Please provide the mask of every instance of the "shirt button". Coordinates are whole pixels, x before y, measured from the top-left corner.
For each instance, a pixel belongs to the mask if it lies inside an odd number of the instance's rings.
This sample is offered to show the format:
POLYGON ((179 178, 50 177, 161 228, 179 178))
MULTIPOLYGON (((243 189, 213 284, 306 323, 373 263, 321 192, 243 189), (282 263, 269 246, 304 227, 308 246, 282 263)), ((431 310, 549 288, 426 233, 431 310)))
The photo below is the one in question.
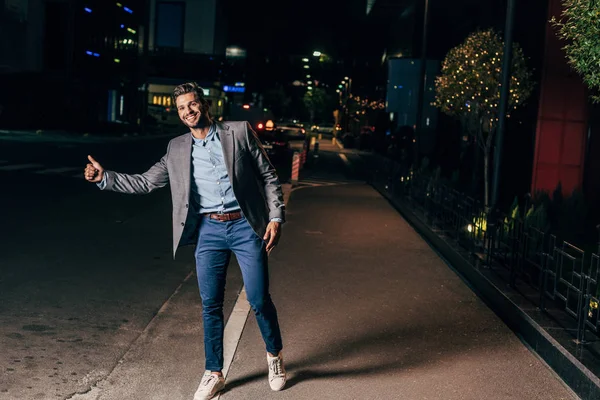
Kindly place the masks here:
POLYGON ((181 222, 181 226, 185 226, 185 223, 183 222, 181 222))
POLYGON ((186 204, 185 207, 188 208, 189 208, 189 204, 186 204))
POLYGON ((219 180, 218 182, 217 180, 217 184, 220 184, 219 180))
POLYGON ((213 168, 216 168, 216 165, 213 165, 213 168))

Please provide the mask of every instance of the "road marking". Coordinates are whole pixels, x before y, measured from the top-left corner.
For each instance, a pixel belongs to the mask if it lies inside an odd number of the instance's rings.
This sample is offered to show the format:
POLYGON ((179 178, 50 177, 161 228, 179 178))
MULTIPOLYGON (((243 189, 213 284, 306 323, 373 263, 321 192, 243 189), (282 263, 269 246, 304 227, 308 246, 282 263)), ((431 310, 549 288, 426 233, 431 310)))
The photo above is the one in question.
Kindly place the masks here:
POLYGON ((82 169, 81 167, 62 167, 58 168, 54 168, 46 169, 38 171, 35 171, 36 174, 57 174, 74 171, 82 169))
POLYGON ((359 184, 364 184, 364 181, 351 179, 345 180, 338 180, 325 178, 313 177, 309 177, 311 178, 304 179, 299 182, 299 186, 315 186, 313 187, 322 186, 334 186, 338 185, 359 184))
POLYGON ((9 165, 1 167, 0 166, 0 170, 5 171, 14 171, 27 169, 31 169, 35 168, 44 167, 44 165, 40 164, 18 164, 16 165, 9 165))
POLYGON ((339 156, 342 160, 347 166, 351 166, 351 162, 348 159, 345 154, 341 153, 339 153, 339 156))
POLYGON ((222 373, 226 378, 228 373, 240 340, 250 310, 250 306, 248 302, 245 287, 242 287, 242 289, 235 304, 234 308, 228 320, 224 330, 224 361, 222 373))

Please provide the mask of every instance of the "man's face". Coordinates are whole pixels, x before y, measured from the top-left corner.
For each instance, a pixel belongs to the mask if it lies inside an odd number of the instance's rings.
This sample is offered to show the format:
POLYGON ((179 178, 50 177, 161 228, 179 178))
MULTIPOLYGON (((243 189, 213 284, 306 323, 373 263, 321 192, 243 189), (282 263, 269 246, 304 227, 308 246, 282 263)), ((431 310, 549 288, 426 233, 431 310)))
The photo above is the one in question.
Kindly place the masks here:
POLYGON ((184 124, 190 128, 201 128, 205 126, 208 121, 207 117, 203 113, 203 108, 201 102, 199 101, 194 93, 187 93, 176 97, 176 104, 179 117, 184 124))

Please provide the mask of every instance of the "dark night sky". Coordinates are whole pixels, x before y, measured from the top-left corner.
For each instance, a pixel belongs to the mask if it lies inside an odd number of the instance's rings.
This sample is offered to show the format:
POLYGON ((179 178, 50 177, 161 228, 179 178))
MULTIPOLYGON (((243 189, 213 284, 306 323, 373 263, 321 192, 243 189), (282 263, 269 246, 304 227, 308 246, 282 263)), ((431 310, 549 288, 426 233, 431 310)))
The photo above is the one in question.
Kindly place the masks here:
POLYGON ((241 45, 253 51, 283 54, 293 54, 304 53, 317 49, 325 51, 331 51, 330 47, 334 46, 336 39, 341 35, 340 24, 349 14, 348 1, 336 0, 311 0, 293 1, 271 0, 251 1, 225 0, 225 13, 228 19, 229 31, 228 43, 241 45))

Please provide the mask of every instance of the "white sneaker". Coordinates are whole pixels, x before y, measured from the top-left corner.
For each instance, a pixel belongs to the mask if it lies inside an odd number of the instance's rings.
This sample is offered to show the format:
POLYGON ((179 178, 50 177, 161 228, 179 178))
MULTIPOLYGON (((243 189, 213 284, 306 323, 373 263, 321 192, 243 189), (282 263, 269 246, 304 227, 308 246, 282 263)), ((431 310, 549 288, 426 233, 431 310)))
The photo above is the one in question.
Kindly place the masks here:
POLYGON ((270 386, 273 391, 278 391, 282 390, 285 385, 286 381, 286 372, 283 363, 281 353, 276 357, 271 357, 268 353, 267 356, 268 367, 269 373, 269 378, 268 376, 270 386))
POLYGON ((223 377, 211 373, 211 371, 205 371, 199 386, 194 396, 194 400, 208 400, 214 397, 217 393, 223 389, 225 385, 225 381, 223 377))

